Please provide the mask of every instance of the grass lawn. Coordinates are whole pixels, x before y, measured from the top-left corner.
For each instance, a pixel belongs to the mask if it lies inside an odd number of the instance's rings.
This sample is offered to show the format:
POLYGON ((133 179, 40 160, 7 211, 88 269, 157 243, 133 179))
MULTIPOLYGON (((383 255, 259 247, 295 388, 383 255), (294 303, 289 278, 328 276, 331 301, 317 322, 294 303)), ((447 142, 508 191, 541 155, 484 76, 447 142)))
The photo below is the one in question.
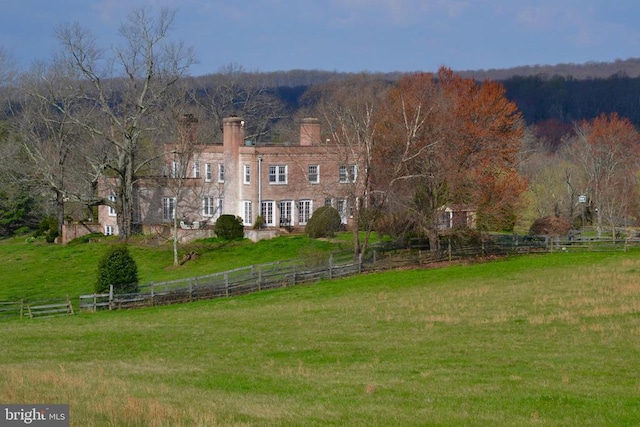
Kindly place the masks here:
MULTIPOLYGON (((80 295, 93 293, 98 263, 110 245, 121 243, 115 238, 101 238, 94 242, 82 244, 58 245, 45 244, 41 241, 26 244, 24 238, 0 239, 0 301, 39 300, 69 296, 74 299, 80 295)), ((198 252, 197 258, 180 266, 173 266, 172 246, 167 242, 154 245, 142 239, 131 239, 128 247, 138 267, 140 284, 199 276, 253 264, 265 263, 283 259, 301 258, 348 248, 349 243, 340 239, 332 242, 313 239, 302 236, 288 236, 256 243, 246 240, 235 242, 199 241, 180 247, 180 254, 198 252)))
POLYGON ((489 263, 433 269, 381 273, 249 295, 243 297, 129 311, 106 312, 61 318, 3 322, 0 358, 0 403, 70 403, 72 426, 260 426, 301 425, 408 426, 415 425, 476 426, 634 426, 640 421, 640 256, 639 252, 582 254, 564 253, 510 258, 489 263))

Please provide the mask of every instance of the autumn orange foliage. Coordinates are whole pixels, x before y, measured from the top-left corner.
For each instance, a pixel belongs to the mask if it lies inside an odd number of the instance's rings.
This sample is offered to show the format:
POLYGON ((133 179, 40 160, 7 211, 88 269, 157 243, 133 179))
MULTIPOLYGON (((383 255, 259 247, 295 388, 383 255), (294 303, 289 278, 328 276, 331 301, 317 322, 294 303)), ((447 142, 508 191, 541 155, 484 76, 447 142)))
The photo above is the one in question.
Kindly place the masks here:
POLYGON ((520 195, 526 188, 526 182, 517 174, 517 158, 523 134, 522 120, 515 104, 506 98, 504 89, 500 84, 488 81, 481 83, 460 77, 447 68, 442 68, 436 75, 420 73, 403 78, 388 93, 382 115, 380 130, 384 144, 377 152, 377 163, 387 167, 376 167, 375 182, 393 196, 395 209, 406 209, 415 211, 422 229, 434 235, 439 210, 444 204, 463 203, 477 206, 480 219, 478 225, 486 227, 508 227, 513 221, 520 195), (419 198, 422 206, 415 206, 419 198), (416 199, 416 188, 421 196, 416 199))

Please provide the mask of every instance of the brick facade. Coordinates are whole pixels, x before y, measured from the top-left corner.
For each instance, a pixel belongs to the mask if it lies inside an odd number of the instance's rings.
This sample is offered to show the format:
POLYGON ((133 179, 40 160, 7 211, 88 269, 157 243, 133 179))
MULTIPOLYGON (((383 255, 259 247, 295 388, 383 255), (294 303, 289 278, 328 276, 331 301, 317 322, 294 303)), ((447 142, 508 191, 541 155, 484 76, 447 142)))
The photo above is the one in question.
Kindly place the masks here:
MULTIPOLYGON (((253 226, 259 214, 263 217, 264 227, 277 229, 283 227, 303 228, 315 209, 330 203, 341 211, 345 225, 352 226, 351 208, 348 195, 353 193, 353 187, 357 182, 357 165, 353 159, 348 159, 326 141, 322 141, 319 120, 312 118, 303 119, 300 124, 300 138, 297 144, 254 144, 245 140, 244 121, 237 116, 223 119, 223 140, 221 144, 196 144, 186 159, 176 154, 177 150, 166 158, 167 165, 162 177, 143 179, 138 184, 136 217, 143 227, 149 225, 172 224, 171 215, 178 216, 182 228, 199 229, 213 224, 222 213, 241 217, 246 227, 253 226), (345 175, 345 171, 356 172, 355 182, 353 176, 345 175)), ((116 218, 108 206, 99 206, 99 220, 104 230, 118 234, 116 218)), ((109 197, 109 190, 104 186, 101 197, 109 197)), ((192 129, 185 134, 193 135, 192 129)))

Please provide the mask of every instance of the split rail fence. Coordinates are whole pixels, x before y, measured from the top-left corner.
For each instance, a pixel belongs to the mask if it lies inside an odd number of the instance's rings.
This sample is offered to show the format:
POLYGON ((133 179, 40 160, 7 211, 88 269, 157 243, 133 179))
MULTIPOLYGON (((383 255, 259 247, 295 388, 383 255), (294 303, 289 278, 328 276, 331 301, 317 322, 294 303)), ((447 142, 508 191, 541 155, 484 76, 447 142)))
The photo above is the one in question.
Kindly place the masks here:
MULTIPOLYGON (((478 245, 459 246, 446 242, 439 252, 423 251, 417 243, 410 249, 388 246, 377 246, 367 257, 355 261, 352 252, 332 254, 328 259, 311 258, 281 261, 239 268, 198 277, 153 283, 141 286, 139 292, 130 294, 116 294, 112 292, 79 296, 79 309, 85 311, 112 310, 155 306, 233 296, 354 275, 359 273, 426 266, 442 262, 501 255, 562 251, 625 251, 632 247, 640 247, 640 239, 628 239, 615 242, 600 240, 552 240, 548 238, 516 238, 512 236, 506 236, 478 245)), ((0 319, 20 316, 32 318, 75 314, 73 304, 67 299, 29 302, 0 302, 0 319)))

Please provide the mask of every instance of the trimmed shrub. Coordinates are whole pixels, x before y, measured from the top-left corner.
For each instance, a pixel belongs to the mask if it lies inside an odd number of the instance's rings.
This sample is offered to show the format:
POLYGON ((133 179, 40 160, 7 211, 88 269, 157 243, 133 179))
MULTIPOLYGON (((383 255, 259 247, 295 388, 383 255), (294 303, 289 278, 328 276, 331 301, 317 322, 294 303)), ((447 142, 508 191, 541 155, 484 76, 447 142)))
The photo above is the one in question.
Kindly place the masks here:
POLYGON ((95 293, 109 293, 110 285, 114 285, 114 293, 120 294, 127 293, 134 293, 138 291, 138 286, 137 265, 125 245, 117 245, 112 247, 103 257, 99 262, 98 271, 98 278, 95 288, 95 293))
POLYGON ((340 215, 337 209, 330 206, 323 206, 314 211, 305 228, 305 232, 310 238, 333 237, 337 231, 342 230, 342 224, 340 215))
POLYGON ((58 229, 58 222, 56 218, 52 217, 47 217, 42 219, 37 230, 34 233, 34 237, 44 236, 47 243, 54 243, 55 239, 59 236, 58 229))
POLYGON ((215 232, 218 238, 225 240, 239 240, 243 239, 244 235, 244 227, 242 223, 242 219, 233 215, 226 214, 220 216, 217 220, 215 226, 215 232))
POLYGON ((536 219, 530 228, 529 234, 534 235, 547 235, 554 237, 564 236, 568 234, 572 224, 566 219, 553 216, 548 216, 536 219))

